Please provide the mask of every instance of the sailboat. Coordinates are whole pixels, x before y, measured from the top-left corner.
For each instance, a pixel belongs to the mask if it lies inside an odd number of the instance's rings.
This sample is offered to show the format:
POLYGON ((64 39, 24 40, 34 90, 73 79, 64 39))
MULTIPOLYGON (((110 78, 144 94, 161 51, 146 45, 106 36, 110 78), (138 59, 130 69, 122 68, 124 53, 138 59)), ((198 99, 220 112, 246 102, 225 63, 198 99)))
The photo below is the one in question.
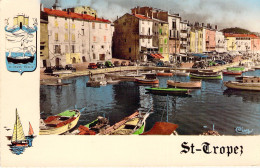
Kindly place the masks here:
POLYGON ((29 121, 29 130, 28 135, 29 137, 33 137, 34 132, 32 127, 29 121))
POLYGON ((28 142, 29 143, 24 134, 23 128, 21 123, 20 118, 18 114, 17 109, 16 110, 16 121, 14 125, 14 128, 12 137, 11 142, 11 146, 28 146, 28 142))

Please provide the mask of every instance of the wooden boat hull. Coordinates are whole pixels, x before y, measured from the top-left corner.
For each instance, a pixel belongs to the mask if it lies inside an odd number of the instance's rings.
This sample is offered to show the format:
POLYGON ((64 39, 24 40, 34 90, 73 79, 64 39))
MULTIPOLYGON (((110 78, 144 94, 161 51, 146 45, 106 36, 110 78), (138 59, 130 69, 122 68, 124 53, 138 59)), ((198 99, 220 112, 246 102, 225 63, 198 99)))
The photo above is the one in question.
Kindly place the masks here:
POLYGON ((243 83, 235 82, 227 81, 229 82, 224 82, 224 85, 228 88, 230 89, 243 90, 260 91, 260 83, 243 83))
POLYGON ((168 86, 171 87, 183 88, 187 88, 192 89, 201 88, 201 83, 202 83, 201 81, 185 82, 176 82, 172 80, 168 80, 167 83, 168 86))
POLYGON ((145 79, 135 79, 135 82, 139 84, 159 84, 159 80, 157 79, 153 80, 145 79))
POLYGON ((157 72, 157 76, 173 76, 173 73, 163 73, 159 72, 158 74, 157 72))
POLYGON ((219 80, 223 79, 223 78, 222 74, 216 75, 204 75, 194 74, 190 74, 190 78, 199 79, 206 79, 215 80, 219 80))
POLYGON ((226 75, 242 75, 242 71, 223 71, 223 74, 226 75))
POLYGON ((39 134, 42 135, 59 135, 64 133, 72 129, 76 126, 78 122, 80 117, 80 113, 77 113, 79 114, 75 117, 77 118, 75 119, 71 122, 63 126, 56 128, 48 129, 42 130, 44 129, 40 129, 39 134))

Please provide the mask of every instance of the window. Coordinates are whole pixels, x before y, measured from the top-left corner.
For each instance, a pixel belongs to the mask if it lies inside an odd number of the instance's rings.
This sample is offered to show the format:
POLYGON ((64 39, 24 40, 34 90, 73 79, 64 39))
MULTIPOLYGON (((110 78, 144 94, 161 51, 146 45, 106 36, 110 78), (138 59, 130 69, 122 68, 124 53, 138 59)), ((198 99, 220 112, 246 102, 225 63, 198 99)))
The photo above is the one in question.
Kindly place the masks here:
POLYGON ((142 31, 141 34, 145 34, 144 27, 142 27, 142 31))
POLYGON ((75 45, 71 45, 71 52, 74 53, 75 53, 75 45))
POLYGON ((95 24, 96 23, 92 22, 92 29, 95 29, 95 24))
POLYGON ((160 27, 159 32, 161 36, 162 34, 162 29, 160 27))
POLYGON ((75 24, 73 22, 72 27, 72 29, 75 29, 75 24))
POLYGON ((150 43, 150 39, 148 39, 148 43, 150 43))
POLYGON ((101 48, 104 49, 104 45, 101 45, 101 48))
POLYGON ((165 38, 164 43, 167 44, 167 39, 166 40, 165 38))
POLYGON ((172 22, 172 28, 175 29, 176 29, 176 22, 172 22))
POLYGON ((40 46, 40 50, 44 50, 45 46, 40 46))
POLYGON ((142 42, 144 42, 144 39, 142 39, 142 42))
POLYGON ((55 33, 55 41, 58 41, 58 33, 55 33))
POLYGON ((161 46, 160 51, 160 53, 163 53, 163 48, 161 46))
POLYGON ((64 37, 66 42, 67 40, 68 42, 68 36, 67 32, 64 36, 66 37, 64 37))
POLYGON ((84 30, 83 28, 81 32, 84 37, 84 30))
POLYGON ((96 56, 94 52, 93 55, 93 59, 96 59, 96 56))
POLYGON ((75 34, 72 34, 72 41, 75 42, 75 34))
POLYGON ((106 30, 108 27, 108 25, 106 23, 105 26, 106 30))
POLYGON ((129 53, 131 53, 131 46, 129 49, 129 53))
POLYGON ((55 20, 55 27, 58 27, 58 22, 59 21, 55 20))
POLYGON ((104 36, 104 42, 106 42, 106 36, 104 36))
POLYGON ((100 22, 99 27, 99 29, 103 28, 100 26, 102 26, 100 22))
POLYGON ((54 53, 56 54, 61 53, 61 49, 60 45, 54 45, 54 53))
POLYGON ((96 36, 93 36, 93 42, 96 42, 96 36))
POLYGON ((65 23, 65 29, 68 29, 68 23, 65 23))

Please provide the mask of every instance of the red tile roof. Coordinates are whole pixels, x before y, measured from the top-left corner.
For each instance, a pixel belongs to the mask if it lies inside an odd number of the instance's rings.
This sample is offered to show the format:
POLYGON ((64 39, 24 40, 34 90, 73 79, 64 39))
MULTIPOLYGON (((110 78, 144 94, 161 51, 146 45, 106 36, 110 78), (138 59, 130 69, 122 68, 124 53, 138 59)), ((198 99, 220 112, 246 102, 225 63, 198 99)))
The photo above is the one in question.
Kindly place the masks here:
POLYGON ((257 38, 259 37, 253 34, 237 34, 227 33, 223 34, 226 36, 224 37, 246 37, 253 38, 257 38))
POLYGON ((151 19, 143 15, 137 14, 133 14, 134 16, 140 19, 145 20, 151 20, 151 19))
POLYGON ((44 8, 44 12, 48 14, 49 15, 62 17, 76 19, 84 20, 93 21, 97 21, 101 22, 112 23, 108 20, 104 19, 95 17, 85 14, 81 14, 70 12, 63 11, 59 10, 55 10, 47 8, 44 8))

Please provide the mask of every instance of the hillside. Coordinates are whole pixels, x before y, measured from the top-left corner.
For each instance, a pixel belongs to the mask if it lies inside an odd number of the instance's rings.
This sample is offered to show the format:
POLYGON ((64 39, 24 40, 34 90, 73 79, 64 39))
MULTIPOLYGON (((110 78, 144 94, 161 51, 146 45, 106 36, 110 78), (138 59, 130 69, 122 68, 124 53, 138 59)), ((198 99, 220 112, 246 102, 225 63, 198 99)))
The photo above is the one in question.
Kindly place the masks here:
POLYGON ((236 27, 234 28, 227 28, 222 30, 223 33, 227 33, 240 34, 253 34, 255 33, 251 32, 248 30, 236 27))

